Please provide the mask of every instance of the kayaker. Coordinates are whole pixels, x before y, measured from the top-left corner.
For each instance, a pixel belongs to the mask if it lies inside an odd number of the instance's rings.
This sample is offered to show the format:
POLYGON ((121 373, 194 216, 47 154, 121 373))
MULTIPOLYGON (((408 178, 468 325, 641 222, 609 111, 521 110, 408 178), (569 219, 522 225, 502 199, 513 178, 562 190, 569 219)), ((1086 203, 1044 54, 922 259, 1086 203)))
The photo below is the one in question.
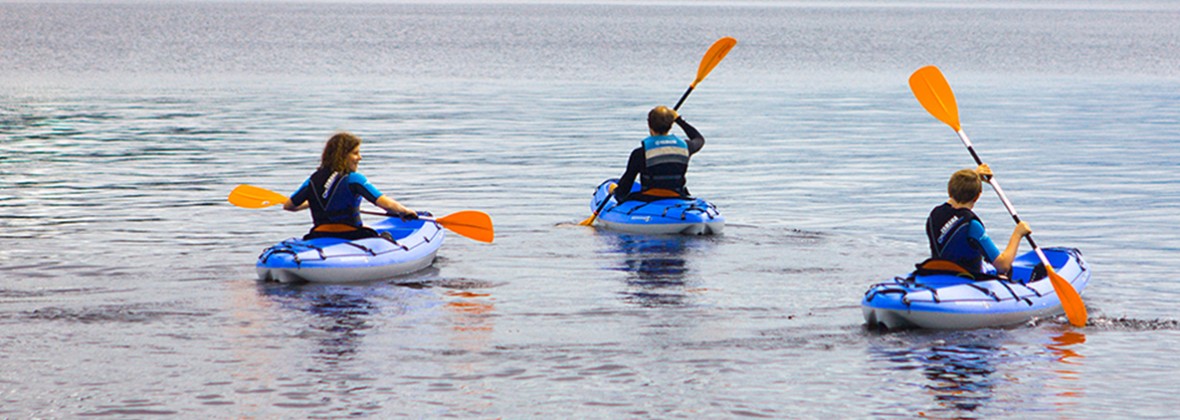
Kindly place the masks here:
POLYGON ((361 139, 350 133, 342 132, 334 135, 327 141, 322 154, 320 167, 284 203, 283 208, 291 212, 310 208, 314 225, 304 239, 323 237, 336 237, 348 239, 356 239, 379 236, 375 230, 363 226, 358 209, 362 198, 385 210, 391 215, 401 217, 408 220, 417 219, 417 213, 383 194, 370 183, 366 177, 357 171, 358 165, 362 158, 360 151, 361 139))
POLYGON ((982 164, 974 169, 962 169, 953 174, 948 183, 948 201, 934 208, 927 219, 926 230, 933 258, 952 261, 976 275, 994 276, 1007 273, 1010 269, 1022 238, 1032 232, 1029 225, 1022 221, 1016 225, 1006 246, 1002 253, 987 234, 984 225, 972 209, 982 193, 982 182, 990 182, 992 172, 987 164, 982 164))
POLYGON ((703 147, 705 140, 695 128, 683 120, 676 111, 665 106, 657 106, 648 113, 649 136, 643 140, 642 144, 631 152, 627 166, 614 191, 614 195, 619 203, 629 200, 651 201, 673 197, 689 198, 685 177, 690 157, 703 147), (684 140, 670 133, 673 123, 678 124, 688 138, 684 140), (630 194, 636 176, 639 176, 642 190, 634 194, 630 194))

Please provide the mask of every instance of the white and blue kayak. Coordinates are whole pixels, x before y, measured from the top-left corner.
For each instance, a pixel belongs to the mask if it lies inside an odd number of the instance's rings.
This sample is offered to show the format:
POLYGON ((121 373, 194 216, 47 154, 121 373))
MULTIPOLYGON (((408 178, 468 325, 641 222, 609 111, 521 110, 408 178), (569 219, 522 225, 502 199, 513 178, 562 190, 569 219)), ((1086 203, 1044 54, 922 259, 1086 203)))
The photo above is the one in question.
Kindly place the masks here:
MULTIPOLYGON (((1032 250, 1015 258, 1009 279, 975 280, 965 273, 956 274, 950 271, 914 273, 871 286, 862 299, 863 315, 868 326, 892 329, 920 328, 935 329, 967 329, 1009 326, 1023 323, 1035 318, 1058 316, 1063 313, 1062 305, 1037 256, 1032 250)), ((1078 250, 1067 248, 1044 248, 1043 251, 1056 272, 1081 295, 1091 278, 1091 273, 1078 250)))
MULTIPOLYGON (((713 204, 698 198, 671 198, 655 200, 650 202, 631 200, 618 204, 610 190, 611 186, 617 184, 617 179, 608 179, 597 187, 590 204, 590 211, 596 211, 604 200, 609 200, 595 219, 605 228, 621 232, 643 234, 672 234, 699 235, 720 234, 726 222, 713 204)), ((631 192, 637 192, 642 187, 635 181, 631 192)))
POLYGON ((289 239, 264 250, 257 262, 256 267, 259 279, 264 281, 341 283, 382 280, 419 271, 432 265, 445 236, 442 227, 435 221, 421 219, 405 221, 395 217, 386 219, 368 226, 380 233, 388 232, 389 236, 349 240, 337 238, 289 239))

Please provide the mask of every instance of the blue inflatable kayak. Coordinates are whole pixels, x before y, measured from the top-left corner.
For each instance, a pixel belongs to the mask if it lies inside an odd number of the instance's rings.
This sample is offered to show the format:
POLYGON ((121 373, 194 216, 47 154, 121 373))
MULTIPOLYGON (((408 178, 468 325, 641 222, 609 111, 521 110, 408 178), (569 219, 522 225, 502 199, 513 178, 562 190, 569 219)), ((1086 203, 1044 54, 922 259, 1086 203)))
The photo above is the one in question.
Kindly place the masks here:
MULTIPOLYGON (((891 329, 916 328, 941 329, 966 329, 1007 326, 1024 323, 1034 318, 1056 316, 1064 312, 1050 280, 1044 274, 1043 267, 1036 269, 1040 262, 1035 252, 1030 251, 1014 259, 1010 280, 994 279, 976 281, 968 277, 947 272, 919 274, 915 273, 871 286, 862 300, 863 315, 870 328, 879 326, 891 329)), ((1056 271, 1081 294, 1091 278, 1091 273, 1078 250, 1065 248, 1047 248, 1042 250, 1056 271)))
POLYGON ((444 238, 444 231, 436 222, 427 220, 403 221, 399 218, 389 218, 368 226, 379 232, 388 232, 391 239, 380 237, 351 240, 332 238, 318 238, 309 240, 289 239, 264 250, 257 262, 256 267, 259 279, 264 281, 293 282, 317 282, 334 283, 382 280, 414 272, 428 267, 432 264, 444 238))
MULTIPOLYGON (((617 179, 608 179, 597 187, 590 204, 591 212, 596 211, 605 199, 609 201, 595 220, 606 228, 621 232, 645 234, 674 234, 697 235, 720 234, 725 222, 713 204, 698 198, 670 198, 647 202, 630 200, 618 205, 608 188, 617 183, 617 179)), ((640 190, 640 184, 635 182, 631 191, 636 192, 640 190)))

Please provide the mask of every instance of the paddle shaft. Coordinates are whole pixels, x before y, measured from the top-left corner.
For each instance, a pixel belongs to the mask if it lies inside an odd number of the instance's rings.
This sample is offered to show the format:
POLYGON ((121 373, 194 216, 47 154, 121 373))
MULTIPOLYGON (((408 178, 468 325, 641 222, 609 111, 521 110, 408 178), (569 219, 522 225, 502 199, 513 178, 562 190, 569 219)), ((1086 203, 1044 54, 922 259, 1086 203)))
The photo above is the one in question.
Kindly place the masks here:
POLYGON ((690 85, 690 86, 682 96, 673 108, 674 111, 678 111, 678 110, 692 91, 694 90, 695 86, 696 85, 690 85))
MULTIPOLYGON (((359 210, 359 213, 363 214, 372 215, 392 217, 399 217, 393 214, 382 212, 371 211, 365 210, 359 210)), ((437 219, 421 217, 417 219, 428 221, 437 222, 437 219)))
MULTIPOLYGON (((1016 210, 1009 200, 1006 196, 998 182, 993 175, 989 183, 995 191, 1010 214, 1017 225, 1022 222, 1016 210)), ((972 143, 966 134, 962 129, 957 129, 956 133, 964 144, 975 161, 979 165, 984 164, 974 148, 972 143)), ((1040 259, 1042 263, 1051 268, 1047 258, 1030 234, 1024 236, 1025 237, 1040 259)))

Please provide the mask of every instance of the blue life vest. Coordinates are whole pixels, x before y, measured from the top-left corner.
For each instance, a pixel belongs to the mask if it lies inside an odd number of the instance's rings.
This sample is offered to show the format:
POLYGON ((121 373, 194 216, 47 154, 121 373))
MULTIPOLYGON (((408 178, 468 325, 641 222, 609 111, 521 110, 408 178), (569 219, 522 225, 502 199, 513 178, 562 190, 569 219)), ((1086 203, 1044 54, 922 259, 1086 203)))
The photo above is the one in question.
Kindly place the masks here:
POLYGON ((689 148, 687 142, 674 135, 664 135, 662 136, 651 136, 644 139, 642 143, 645 154, 645 169, 641 176, 641 184, 645 190, 656 188, 665 189, 683 194, 683 188, 686 182, 685 176, 690 158, 689 148))
POLYGON ((358 227, 362 226, 359 209, 362 196, 351 191, 348 173, 340 173, 325 169, 320 169, 311 175, 309 182, 310 194, 308 201, 315 227, 326 224, 344 224, 358 227))
POLYGON ((970 226, 973 221, 979 223, 982 227, 982 221, 969 209, 964 208, 956 209, 947 202, 933 209, 927 221, 926 231, 930 245, 932 258, 951 261, 976 274, 984 272, 984 252, 981 245, 969 236, 970 226))

